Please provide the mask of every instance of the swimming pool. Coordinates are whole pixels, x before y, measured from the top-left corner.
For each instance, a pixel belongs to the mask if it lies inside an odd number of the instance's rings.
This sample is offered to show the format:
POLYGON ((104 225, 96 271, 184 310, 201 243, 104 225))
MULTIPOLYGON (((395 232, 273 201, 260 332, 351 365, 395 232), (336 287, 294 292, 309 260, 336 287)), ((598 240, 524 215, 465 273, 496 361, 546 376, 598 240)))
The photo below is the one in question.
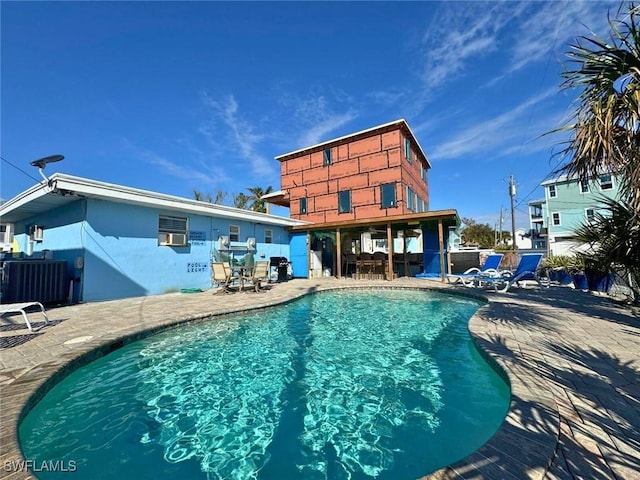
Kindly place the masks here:
MULTIPOLYGON (((31 411, 18 428, 25 458, 37 461, 60 460, 77 464, 76 478, 175 478, 270 479, 295 478, 415 478, 461 459, 482 445, 498 428, 508 409, 509 387, 478 355, 467 332, 467 321, 480 305, 477 301, 431 292, 411 290, 348 290, 310 295, 280 307, 168 331, 128 345, 72 373, 55 387, 31 411)), ((62 473, 36 472, 40 478, 54 478, 62 473)))

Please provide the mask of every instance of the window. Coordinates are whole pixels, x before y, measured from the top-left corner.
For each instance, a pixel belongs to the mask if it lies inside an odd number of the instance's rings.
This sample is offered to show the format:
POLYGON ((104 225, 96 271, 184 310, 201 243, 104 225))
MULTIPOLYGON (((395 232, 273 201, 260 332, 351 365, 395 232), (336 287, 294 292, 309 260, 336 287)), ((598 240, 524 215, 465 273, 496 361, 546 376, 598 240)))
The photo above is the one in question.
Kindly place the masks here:
POLYGON ((613 180, 612 175, 608 174, 604 175, 600 175, 600 189, 603 190, 609 190, 613 188, 613 180))
POLYGON ((396 192, 395 183, 388 183, 380 185, 381 191, 381 207, 384 208, 394 207, 397 206, 396 199, 396 192))
POLYGON ((552 213, 552 223, 554 226, 558 226, 561 224, 560 217, 560 213, 556 212, 554 213, 552 213))
POLYGON ((177 246, 183 246, 187 245, 188 231, 188 221, 187 217, 181 217, 165 215, 159 215, 158 232, 158 245, 177 246))
POLYGON ((12 230, 11 225, 0 225, 0 244, 11 244, 13 240, 13 234, 12 230))
POLYGON ((265 242, 266 244, 270 244, 273 243, 273 233, 271 229, 266 229, 265 232, 265 242))
POLYGON ((422 180, 426 183, 428 183, 428 172, 426 168, 421 163, 421 176, 422 180))
POLYGON ((555 198, 557 197, 556 186, 554 185, 549 185, 548 190, 550 199, 551 198, 555 198))
POLYGON ((407 205, 407 209, 410 211, 415 211, 415 194, 411 188, 407 186, 407 201, 406 199, 407 205))
POLYGON ((593 222, 595 219, 595 209, 591 208, 587 208, 586 210, 585 208, 585 215, 587 222, 593 222))
POLYGON ((332 163, 331 150, 332 149, 328 148, 324 150, 323 159, 323 165, 326 166, 330 165, 332 163))
POLYGON ((346 213, 351 212, 351 190, 347 190, 338 192, 338 213, 346 213))
POLYGON ((404 151, 405 158, 407 159, 410 164, 412 160, 411 155, 411 144, 409 138, 405 138, 404 151))
POLYGON ((580 183, 580 192, 583 193, 589 193, 590 189, 589 188, 589 180, 587 179, 583 179, 580 183))
POLYGON ((306 214, 307 212, 307 198, 305 197, 300 199, 300 206, 299 204, 300 210, 300 214, 306 214))
POLYGON ((240 230, 239 226, 235 225, 230 225, 229 228, 229 241, 232 242, 239 242, 240 240, 240 230))
POLYGON ((417 212, 419 213, 424 212, 424 205, 423 201, 419 196, 417 199, 417 212))

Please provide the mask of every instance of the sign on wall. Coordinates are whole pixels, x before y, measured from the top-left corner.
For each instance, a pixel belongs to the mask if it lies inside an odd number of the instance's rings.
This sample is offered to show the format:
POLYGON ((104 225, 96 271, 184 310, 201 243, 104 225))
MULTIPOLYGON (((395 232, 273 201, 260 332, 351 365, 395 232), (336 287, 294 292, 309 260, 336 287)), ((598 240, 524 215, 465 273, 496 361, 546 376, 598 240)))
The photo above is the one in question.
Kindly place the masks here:
POLYGON ((188 262, 187 265, 187 273, 192 273, 207 272, 208 270, 208 263, 206 262, 188 262))
POLYGON ((189 241, 192 246, 194 245, 199 246, 203 246, 205 245, 206 237, 206 232, 202 231, 190 231, 189 234, 189 241))

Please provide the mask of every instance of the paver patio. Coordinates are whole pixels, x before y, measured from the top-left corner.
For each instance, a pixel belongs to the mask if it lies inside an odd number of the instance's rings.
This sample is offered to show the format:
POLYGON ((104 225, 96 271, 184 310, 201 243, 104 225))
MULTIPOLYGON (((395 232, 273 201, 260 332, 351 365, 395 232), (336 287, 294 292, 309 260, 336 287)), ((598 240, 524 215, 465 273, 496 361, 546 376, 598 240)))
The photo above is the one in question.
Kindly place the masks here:
MULTIPOLYGON (((469 327, 479 348, 511 384, 511 405, 505 421, 493 437, 477 451, 454 465, 426 477, 434 479, 457 478, 640 479, 640 318, 628 308, 596 296, 566 288, 534 289, 516 289, 504 295, 461 287, 449 287, 433 281, 403 278, 392 282, 325 279, 296 280, 274 285, 268 292, 213 295, 209 292, 193 294, 174 294, 77 305, 48 310, 52 323, 22 344, 0 350, 0 461, 3 465, 0 478, 33 478, 25 471, 15 471, 13 461, 22 460, 16 434, 21 416, 58 380, 75 368, 130 341, 178 322, 196 321, 243 310, 274 305, 313 292, 327 289, 370 286, 445 289, 466 294, 481 294, 490 300, 470 320, 469 327)), ((0 337, 23 341, 18 336, 29 332, 25 330, 0 331, 0 337)))

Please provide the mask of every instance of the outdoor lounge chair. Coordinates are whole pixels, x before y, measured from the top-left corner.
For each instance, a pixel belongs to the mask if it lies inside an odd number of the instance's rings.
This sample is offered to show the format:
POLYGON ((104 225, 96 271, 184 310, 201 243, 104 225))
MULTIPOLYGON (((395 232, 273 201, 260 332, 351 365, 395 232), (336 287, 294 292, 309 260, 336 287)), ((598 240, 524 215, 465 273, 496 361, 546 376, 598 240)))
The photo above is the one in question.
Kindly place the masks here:
POLYGON ((233 278, 230 271, 226 269, 222 262, 212 262, 211 266, 212 270, 212 278, 213 282, 219 284, 219 289, 213 293, 228 293, 232 291, 230 289, 233 278))
POLYGON ((487 256, 484 264, 481 269, 476 267, 470 268, 463 273, 457 274, 449 274, 446 276, 449 283, 455 283, 460 282, 466 286, 474 286, 474 281, 479 274, 490 276, 495 276, 499 275, 498 269, 503 257, 503 254, 492 254, 487 256))
POLYGON ((505 292, 516 283, 519 287, 519 282, 529 280, 533 280, 537 282, 540 287, 542 287, 537 271, 543 256, 542 254, 524 254, 521 258, 515 272, 505 271, 500 272, 500 276, 495 276, 478 274, 474 282, 475 285, 483 286, 488 285, 493 286, 496 292, 505 292))
POLYGON ((15 313, 20 313, 23 317, 28 328, 30 332, 34 331, 29 320, 26 310, 32 307, 38 307, 44 317, 44 324, 35 330, 39 330, 48 324, 49 321, 44 307, 41 302, 25 302, 23 303, 18 303, 4 304, 0 305, 0 316, 7 314, 15 313))
POLYGON ((250 280, 254 288, 255 292, 259 292, 261 289, 261 281, 268 281, 269 273, 269 262, 258 261, 260 262, 256 262, 252 270, 252 274, 244 278, 244 280, 250 280))

